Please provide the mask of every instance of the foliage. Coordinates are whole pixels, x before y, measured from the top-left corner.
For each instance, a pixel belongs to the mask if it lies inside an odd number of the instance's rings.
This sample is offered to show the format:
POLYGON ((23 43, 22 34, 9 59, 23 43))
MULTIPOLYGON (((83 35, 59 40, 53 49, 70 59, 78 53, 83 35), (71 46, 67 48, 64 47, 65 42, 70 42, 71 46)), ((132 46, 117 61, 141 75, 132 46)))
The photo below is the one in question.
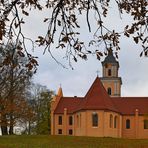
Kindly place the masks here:
POLYGON ((31 134, 49 134, 50 132, 50 101, 53 94, 53 91, 47 89, 46 87, 39 84, 34 84, 34 82, 31 86, 30 92, 31 94, 29 99, 28 100, 31 108, 34 114, 32 118, 29 119, 31 120, 27 120, 24 123, 26 126, 24 133, 31 134))
POLYGON ((2 134, 8 134, 7 129, 9 126, 9 134, 13 134, 13 128, 17 121, 18 120, 25 117, 28 112, 28 105, 25 99, 26 88, 29 86, 31 77, 33 73, 26 68, 25 64, 27 60, 27 59, 17 55, 16 52, 17 52, 13 44, 8 44, 10 45, 6 47, 8 48, 4 48, 2 45, 0 48, 0 89, 1 87, 0 96, 0 115, 1 113, 0 119, 0 123, 2 131, 2 134), (4 64, 5 66, 2 65, 4 64))
MULTIPOLYGON (((48 50, 53 58, 52 51, 51 45, 55 44, 55 40, 58 39, 57 48, 66 50, 66 56, 69 60, 73 59, 76 63, 78 58, 79 57, 86 60, 88 54, 95 54, 98 59, 108 50, 113 49, 116 51, 120 50, 120 39, 122 34, 127 37, 131 37, 136 44, 141 44, 143 49, 140 55, 141 57, 144 52, 146 56, 148 52, 148 45, 147 47, 148 39, 147 35, 148 27, 148 21, 147 8, 148 4, 147 0, 114 0, 115 5, 116 5, 120 15, 125 13, 130 15, 132 20, 132 24, 127 24, 121 33, 115 30, 111 30, 104 25, 103 18, 108 16, 108 10, 110 6, 111 0, 84 0, 86 1, 78 0, 73 1, 69 0, 50 0, 44 1, 34 0, 1 0, 0 7, 1 16, 0 17, 0 41, 9 43, 12 39, 16 41, 16 48, 19 49, 21 44, 21 49, 20 53, 23 57, 25 51, 30 60, 28 65, 29 70, 38 65, 36 58, 29 54, 28 50, 26 48, 26 40, 30 40, 34 48, 34 41, 33 41, 27 37, 25 37, 22 31, 23 26, 25 23, 25 16, 29 17, 30 10, 34 11, 34 9, 40 11, 50 9, 52 15, 44 19, 44 22, 48 24, 47 33, 43 36, 39 35, 36 42, 40 46, 44 46, 45 52, 48 50), (86 24, 90 33, 92 30, 90 20, 90 14, 94 14, 94 20, 96 21, 97 27, 95 32, 93 32, 94 38, 90 42, 90 44, 95 44, 99 47, 95 51, 87 50, 84 42, 79 39, 80 32, 78 31, 80 27, 79 16, 85 16, 86 24), (100 47, 104 47, 104 51, 100 50, 100 47)), ((41 17, 41 21, 43 20, 41 17)))
POLYGON ((148 146, 148 142, 147 140, 143 140, 137 139, 139 140, 129 139, 125 139, 107 138, 89 137, 83 137, 65 136, 41 136, 37 135, 39 136, 10 136, 12 137, 5 136, 0 138, 0 147, 8 148, 6 147, 13 148, 15 147, 20 148, 42 148, 40 147, 49 148, 82 148, 80 147, 89 148, 130 148, 147 148, 148 146))

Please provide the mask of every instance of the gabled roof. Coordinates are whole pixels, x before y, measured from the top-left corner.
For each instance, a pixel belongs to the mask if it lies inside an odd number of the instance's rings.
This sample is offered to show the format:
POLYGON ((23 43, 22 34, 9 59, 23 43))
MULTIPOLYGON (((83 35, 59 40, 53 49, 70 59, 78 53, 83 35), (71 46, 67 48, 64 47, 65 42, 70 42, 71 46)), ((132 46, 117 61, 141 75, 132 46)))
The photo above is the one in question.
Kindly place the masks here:
POLYGON ((62 97, 59 102, 57 107, 54 112, 54 113, 59 114, 63 114, 64 112, 64 108, 67 108, 67 113, 69 113, 69 114, 77 111, 81 109, 81 107, 85 100, 83 99, 85 98, 79 97, 62 97))
POLYGON ((119 112, 124 115, 131 115, 135 114, 135 110, 138 109, 140 115, 141 114, 148 114, 148 97, 112 97, 112 100, 114 103, 119 112))
POLYGON ((110 97, 107 93, 103 85, 98 77, 97 77, 90 88, 85 97, 85 102, 83 108, 84 109, 97 109, 101 110, 101 109, 114 111, 117 112, 118 112, 113 103, 110 97))
POLYGON ((68 113, 72 113, 81 110, 108 110, 118 112, 118 111, 115 107, 110 97, 107 93, 101 82, 99 78, 97 77, 87 93, 85 97, 61 97, 61 98, 56 108, 54 113, 62 113, 64 112, 64 108, 67 108, 68 113))
POLYGON ((133 115, 135 114, 135 110, 137 109, 139 110, 139 114, 143 115, 144 114, 148 114, 148 97, 111 97, 108 95, 99 78, 97 77, 90 88, 85 97, 61 97, 54 112, 56 114, 63 114, 64 112, 64 108, 67 108, 67 113, 70 114, 82 110, 107 110, 120 113, 123 115, 133 115))

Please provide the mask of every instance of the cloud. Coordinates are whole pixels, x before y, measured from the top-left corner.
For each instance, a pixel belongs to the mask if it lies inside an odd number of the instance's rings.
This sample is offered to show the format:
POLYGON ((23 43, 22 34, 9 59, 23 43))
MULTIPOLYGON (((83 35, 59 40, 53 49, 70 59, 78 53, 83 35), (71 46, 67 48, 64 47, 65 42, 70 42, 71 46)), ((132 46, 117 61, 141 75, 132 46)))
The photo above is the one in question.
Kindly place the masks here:
MULTIPOLYGON (((75 95, 80 96, 84 96, 96 77, 96 71, 99 70, 101 77, 102 69, 101 62, 97 60, 95 56, 89 56, 89 60, 85 61, 80 60, 76 63, 72 63, 74 70, 70 68, 66 69, 56 63, 51 57, 48 52, 43 56, 43 48, 37 47, 33 53, 39 57, 39 68, 34 80, 37 83, 48 86, 48 88, 53 90, 57 90, 61 83, 63 90, 65 96, 73 96, 75 95)), ((122 78, 123 83, 122 88, 122 96, 148 96, 148 77, 147 79, 148 71, 147 65, 148 61, 148 58, 141 58, 139 57, 141 46, 133 44, 131 40, 124 37, 121 40, 121 51, 119 51, 119 61, 120 65, 119 74, 122 78)), ((30 18, 27 22, 26 28, 24 28, 25 34, 30 36, 35 39, 37 35, 45 33, 47 25, 40 23, 42 17, 47 15, 46 11, 42 13, 31 13, 30 18)), ((106 25, 112 29, 117 28, 115 29, 119 30, 126 24, 132 22, 128 16, 123 15, 121 21, 119 18, 119 13, 113 9, 110 13, 110 17, 105 20, 106 25)), ((80 17, 80 18, 81 27, 80 29, 81 33, 80 37, 87 44, 90 39, 94 35, 88 32, 88 28, 85 22, 85 16, 80 17)), ((63 50, 57 50, 54 45, 52 48, 55 58, 68 67, 68 62, 63 58, 64 54, 63 50)), ((96 26, 93 19, 92 20, 90 16, 90 21, 92 25, 92 30, 96 30, 96 26)), ((95 50, 96 47, 90 47, 95 50)), ((103 50, 105 49, 100 49, 103 50)))

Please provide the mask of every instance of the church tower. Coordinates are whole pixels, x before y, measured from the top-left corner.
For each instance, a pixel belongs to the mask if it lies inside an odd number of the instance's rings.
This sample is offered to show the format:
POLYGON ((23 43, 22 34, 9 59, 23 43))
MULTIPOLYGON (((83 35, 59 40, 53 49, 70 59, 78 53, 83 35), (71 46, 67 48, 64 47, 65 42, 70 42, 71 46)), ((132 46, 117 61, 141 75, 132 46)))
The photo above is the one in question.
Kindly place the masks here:
POLYGON ((116 62, 115 56, 114 58, 112 51, 109 51, 107 56, 103 62, 102 63, 102 73, 103 73, 101 78, 101 82, 102 82, 108 94, 112 97, 117 97, 121 96, 121 89, 122 81, 121 77, 118 77, 119 64, 117 60, 116 62))

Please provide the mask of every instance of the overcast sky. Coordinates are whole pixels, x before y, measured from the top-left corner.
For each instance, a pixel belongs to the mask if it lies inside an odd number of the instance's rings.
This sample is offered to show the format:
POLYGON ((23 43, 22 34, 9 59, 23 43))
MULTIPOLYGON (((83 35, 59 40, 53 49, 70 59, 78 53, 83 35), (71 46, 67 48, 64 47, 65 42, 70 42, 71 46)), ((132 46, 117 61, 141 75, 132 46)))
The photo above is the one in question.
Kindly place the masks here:
MULTIPOLYGON (((33 54, 38 56, 39 65, 37 73, 34 77, 34 82, 39 83, 46 86, 50 89, 57 91, 61 83, 64 95, 65 96, 84 96, 87 92, 97 75, 96 71, 98 70, 100 71, 99 76, 102 76, 102 67, 101 62, 97 60, 95 56, 89 56, 88 60, 84 61, 80 59, 77 63, 73 63, 74 71, 70 68, 66 69, 56 63, 50 56, 48 52, 44 55, 42 48, 36 47, 35 51, 33 54)), ((122 85, 121 91, 122 96, 148 96, 148 58, 143 57, 139 58, 140 50, 141 46, 139 45, 132 44, 131 40, 126 39, 128 38, 123 38, 120 45, 122 50, 119 53, 119 58, 118 60, 120 65, 119 72, 119 76, 121 76, 123 84, 122 85)), ((39 13, 37 12, 30 14, 29 19, 26 20, 26 24, 24 28, 23 28, 26 36, 29 36, 35 39, 38 34, 43 34, 46 30, 47 25, 40 23, 42 18, 43 20, 43 16, 47 17, 49 12, 47 11, 39 13)), ((112 9, 109 18, 105 19, 106 25, 112 29, 115 28, 119 31, 123 26, 131 21, 130 17, 124 16, 120 20, 118 12, 111 8, 112 9)), ((86 25, 84 16, 80 18, 81 27, 81 38, 87 43, 92 36, 92 34, 88 32, 88 28, 86 25)), ((60 51, 52 52, 56 58, 68 67, 68 61, 64 60, 62 55, 60 51)), ((92 30, 96 30, 93 25, 93 20, 91 20, 92 26, 92 30)), ((27 47, 30 47, 29 43, 27 47)), ((104 60, 104 58, 101 59, 104 60)), ((94 48, 96 47, 91 47, 94 48)))

